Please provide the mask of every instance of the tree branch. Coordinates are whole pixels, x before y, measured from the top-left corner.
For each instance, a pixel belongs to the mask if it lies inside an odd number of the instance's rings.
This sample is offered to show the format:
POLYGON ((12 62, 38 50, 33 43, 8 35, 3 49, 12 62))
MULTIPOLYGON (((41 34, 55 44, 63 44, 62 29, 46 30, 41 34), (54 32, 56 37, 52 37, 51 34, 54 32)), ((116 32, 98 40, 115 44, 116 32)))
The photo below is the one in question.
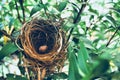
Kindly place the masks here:
POLYGON ((18 8, 18 6, 16 0, 15 1, 15 3, 17 12, 18 18, 20 22, 21 24, 22 22, 22 20, 20 18, 20 14, 18 8))
POLYGON ((9 38, 13 41, 15 41, 15 39, 10 35, 5 32, 7 31, 1 30, 0 29, 0 33, 1 33, 9 38))
POLYGON ((80 15, 83 11, 86 6, 86 4, 82 4, 81 8, 80 8, 76 18, 73 23, 76 24, 80 16, 80 15))
MULTIPOLYGON (((86 6, 86 4, 82 4, 81 8, 80 8, 78 13, 76 19, 74 19, 73 24, 76 24, 77 23, 80 16, 86 6)), ((70 31, 70 33, 67 39, 67 43, 68 42, 71 36, 74 29, 74 27, 72 27, 70 31)), ((87 3, 87 0, 86 1, 87 3)))
POLYGON ((40 0, 42 5, 43 5, 44 10, 47 17, 48 19, 49 17, 45 8, 45 6, 42 0, 40 0))
POLYGON ((23 23, 25 23, 25 12, 23 4, 23 0, 19 0, 20 5, 22 10, 23 18, 23 23))
POLYGON ((106 45, 106 48, 110 43, 111 41, 119 30, 119 26, 114 33, 109 40, 106 45))

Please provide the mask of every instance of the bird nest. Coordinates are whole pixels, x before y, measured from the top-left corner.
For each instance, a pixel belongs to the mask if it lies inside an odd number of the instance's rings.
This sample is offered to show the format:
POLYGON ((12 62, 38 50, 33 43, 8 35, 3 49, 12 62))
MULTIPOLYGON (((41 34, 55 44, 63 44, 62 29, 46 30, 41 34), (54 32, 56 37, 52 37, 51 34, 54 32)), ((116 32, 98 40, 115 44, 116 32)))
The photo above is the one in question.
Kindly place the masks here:
MULTIPOLYGON (((41 71, 37 73, 40 73, 41 77, 37 77, 40 78, 42 77, 42 79, 47 75, 55 72, 57 68, 58 69, 59 69, 63 67, 64 62, 66 58, 66 50, 67 44, 66 46, 66 41, 65 37, 66 37, 64 32, 61 28, 60 26, 56 25, 56 22, 53 22, 49 20, 37 19, 35 19, 31 21, 24 24, 21 31, 20 39, 22 46, 24 50, 25 55, 24 62, 25 62, 27 66, 28 65, 32 67, 32 69, 36 70, 36 66, 37 67, 37 71, 39 71, 41 71), (39 70, 38 69, 39 67, 39 70)), ((40 80, 39 78, 38 80, 40 80)))

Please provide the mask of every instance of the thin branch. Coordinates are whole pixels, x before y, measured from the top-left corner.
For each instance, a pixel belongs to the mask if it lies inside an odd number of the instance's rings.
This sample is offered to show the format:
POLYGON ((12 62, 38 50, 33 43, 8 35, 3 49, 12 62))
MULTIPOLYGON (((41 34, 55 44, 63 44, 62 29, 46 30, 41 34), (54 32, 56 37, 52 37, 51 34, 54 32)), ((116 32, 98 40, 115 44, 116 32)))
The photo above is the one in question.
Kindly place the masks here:
POLYGON ((114 43, 115 41, 117 42, 115 43, 120 42, 120 37, 110 42, 110 44, 114 43))
POLYGON ((4 30, 0 30, 0 34, 1 33, 9 38, 13 41, 15 40, 11 35, 7 34, 4 30))
POLYGON ((76 18, 73 23, 76 24, 80 16, 80 15, 83 11, 86 6, 86 4, 82 4, 81 8, 80 8, 76 18))
MULTIPOLYGON (((80 8, 76 18, 73 22, 73 24, 76 24, 77 23, 80 16, 86 6, 86 4, 82 4, 81 8, 80 8)), ((70 33, 67 39, 67 43, 68 42, 71 36, 74 29, 74 27, 72 27, 70 31, 70 33)), ((86 1, 87 3, 87 0, 86 1)))
POLYGON ((42 0, 40 0, 42 5, 43 5, 44 10, 47 17, 48 19, 49 17, 45 8, 45 6, 42 0))
POLYGON ((25 10, 23 4, 23 0, 21 0, 20 5, 22 10, 23 18, 23 23, 25 23, 25 10))
POLYGON ((20 14, 18 8, 18 6, 16 0, 15 1, 15 3, 17 12, 18 18, 20 22, 21 24, 22 22, 22 20, 20 18, 20 14))
POLYGON ((106 45, 106 48, 110 43, 111 41, 119 30, 119 26, 114 33, 109 40, 106 45))
POLYGON ((71 28, 71 29, 66 42, 69 42, 69 40, 71 36, 74 29, 75 28, 71 28))

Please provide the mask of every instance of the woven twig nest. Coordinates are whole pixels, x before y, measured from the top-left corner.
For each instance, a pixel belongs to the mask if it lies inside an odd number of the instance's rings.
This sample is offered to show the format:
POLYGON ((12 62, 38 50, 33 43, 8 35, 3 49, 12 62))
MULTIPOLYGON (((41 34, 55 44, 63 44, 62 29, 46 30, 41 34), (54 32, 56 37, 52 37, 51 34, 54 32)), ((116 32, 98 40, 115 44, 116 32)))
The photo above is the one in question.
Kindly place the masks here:
POLYGON ((31 21, 24 24, 21 31, 21 35, 20 38, 22 46, 24 50, 26 58, 25 56, 25 58, 27 62, 27 64, 36 67, 34 66, 38 66, 41 69, 48 74, 54 72, 56 68, 58 68, 62 67, 66 58, 66 47, 67 47, 66 43, 65 34, 63 30, 58 26, 56 25, 56 21, 55 23, 49 20, 37 19, 35 19, 31 21))

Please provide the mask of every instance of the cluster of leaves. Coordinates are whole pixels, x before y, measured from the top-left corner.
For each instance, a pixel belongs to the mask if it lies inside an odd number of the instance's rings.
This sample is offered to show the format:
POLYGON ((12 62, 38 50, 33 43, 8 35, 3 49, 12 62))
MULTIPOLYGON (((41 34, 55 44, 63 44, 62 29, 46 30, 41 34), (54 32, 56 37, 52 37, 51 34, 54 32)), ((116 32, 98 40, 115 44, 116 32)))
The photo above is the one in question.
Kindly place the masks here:
MULTIPOLYGON (((61 79, 78 80, 78 79, 82 80, 86 80, 103 79, 108 80, 115 79, 117 80, 120 74, 120 63, 119 59, 120 55, 119 53, 120 49, 119 37, 120 33, 119 34, 120 24, 120 2, 119 0, 113 1, 115 0, 106 0, 108 1, 100 0, 101 1, 95 0, 73 0, 75 1, 69 0, 43 0, 45 1, 39 0, 9 0, 5 1, 3 0, 0 4, 0 13, 1 17, 0 15, 0 38, 1 36, 0 43, 0 48, 1 46, 0 55, 0 59, 1 65, 4 63, 3 60, 6 57, 16 53, 17 50, 17 54, 17 55, 21 53, 18 50, 19 50, 14 43, 16 43, 16 36, 19 35, 19 30, 24 22, 27 21, 33 17, 37 17, 46 18, 55 21, 62 21, 61 25, 63 26, 62 28, 66 31, 68 36, 67 39, 70 43, 68 47, 68 61, 69 65, 68 74, 62 73, 57 73, 53 74, 47 78, 45 79, 61 79), (9 38, 4 38, 6 36, 9 38)), ((13 77, 16 75, 10 74, 7 75, 7 80, 15 80, 19 78, 21 80, 26 80, 25 76, 23 73, 24 77, 19 76, 13 77)), ((24 73, 23 69, 21 72, 24 73)))

